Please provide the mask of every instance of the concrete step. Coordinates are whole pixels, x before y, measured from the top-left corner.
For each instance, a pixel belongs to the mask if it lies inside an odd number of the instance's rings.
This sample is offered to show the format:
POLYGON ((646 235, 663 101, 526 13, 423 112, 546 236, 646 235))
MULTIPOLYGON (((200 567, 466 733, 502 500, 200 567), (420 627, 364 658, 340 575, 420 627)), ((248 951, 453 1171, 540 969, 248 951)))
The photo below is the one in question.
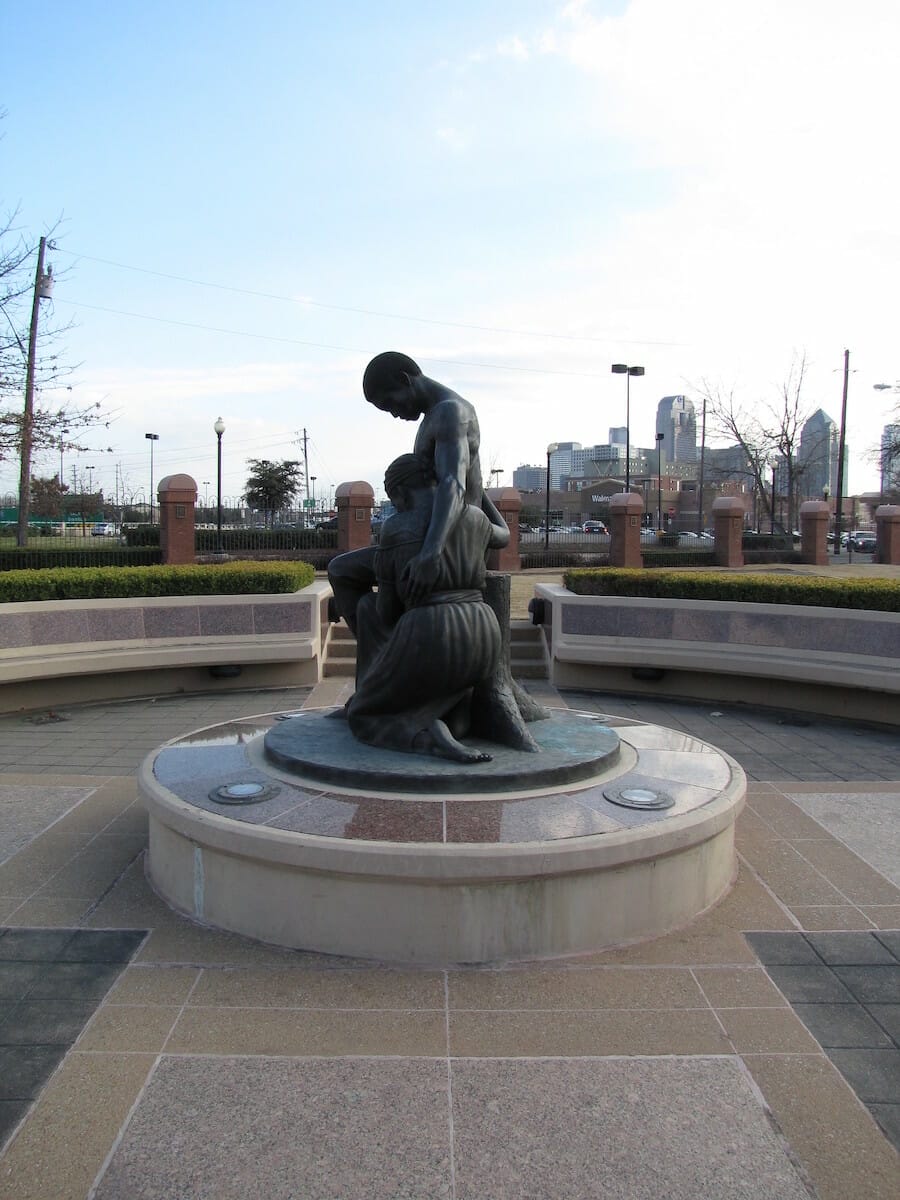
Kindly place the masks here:
MULTIPOLYGON (((547 675, 541 630, 527 621, 511 622, 510 633, 510 665, 513 676, 521 678, 546 679, 547 675)), ((324 678, 351 678, 355 676, 357 645, 356 640, 347 626, 342 622, 333 626, 326 646, 323 673, 324 678)))

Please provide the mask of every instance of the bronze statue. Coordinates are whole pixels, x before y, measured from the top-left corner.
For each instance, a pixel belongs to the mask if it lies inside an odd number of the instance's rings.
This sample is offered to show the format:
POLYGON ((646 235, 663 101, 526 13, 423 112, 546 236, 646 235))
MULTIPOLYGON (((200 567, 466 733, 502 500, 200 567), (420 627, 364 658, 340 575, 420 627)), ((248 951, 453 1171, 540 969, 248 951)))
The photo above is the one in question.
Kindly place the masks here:
POLYGON ((414 454, 402 456, 389 466, 384 486, 399 512, 383 526, 379 545, 340 555, 328 566, 336 607, 358 638, 357 690, 343 711, 355 736, 368 743, 447 757, 462 762, 483 761, 491 756, 464 746, 459 739, 468 733, 523 750, 538 750, 524 723, 548 715, 516 686, 500 653, 502 641, 496 616, 483 597, 486 549, 507 545, 510 530, 483 489, 479 453, 480 435, 475 410, 469 402, 430 378, 406 355, 390 352, 376 356, 366 369, 362 386, 368 402, 404 421, 423 417, 416 435, 414 454))

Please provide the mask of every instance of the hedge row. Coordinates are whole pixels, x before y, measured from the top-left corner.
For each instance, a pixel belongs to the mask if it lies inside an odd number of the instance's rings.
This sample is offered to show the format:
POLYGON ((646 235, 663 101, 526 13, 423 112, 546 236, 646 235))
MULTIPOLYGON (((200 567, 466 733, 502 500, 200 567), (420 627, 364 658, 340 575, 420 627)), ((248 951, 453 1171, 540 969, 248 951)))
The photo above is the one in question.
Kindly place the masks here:
POLYGON ((308 563, 298 561, 261 563, 235 562, 225 564, 166 566, 61 568, 43 570, 14 570, 0 574, 0 603, 46 600, 73 599, 291 593, 309 585, 314 579, 314 568, 308 563))
POLYGON ((686 571, 606 569, 600 570, 568 570, 564 575, 565 587, 579 595, 715 600, 900 612, 900 581, 884 579, 830 579, 817 576, 785 576, 769 574, 720 574, 708 571, 694 573, 686 571))
POLYGON ((110 566, 116 564, 134 566, 159 564, 161 555, 159 548, 144 548, 134 549, 113 544, 97 546, 91 544, 81 547, 32 547, 0 549, 0 571, 4 571, 44 568, 110 566))
MULTIPOLYGON (((337 530, 240 528, 222 530, 221 545, 223 552, 233 554, 248 550, 283 550, 332 549, 337 547, 337 530)), ((129 547, 158 547, 160 543, 160 526, 143 525, 124 529, 124 536, 129 547)), ((217 530, 197 529, 195 533, 195 547, 198 553, 213 553, 219 549, 219 536, 217 530)))

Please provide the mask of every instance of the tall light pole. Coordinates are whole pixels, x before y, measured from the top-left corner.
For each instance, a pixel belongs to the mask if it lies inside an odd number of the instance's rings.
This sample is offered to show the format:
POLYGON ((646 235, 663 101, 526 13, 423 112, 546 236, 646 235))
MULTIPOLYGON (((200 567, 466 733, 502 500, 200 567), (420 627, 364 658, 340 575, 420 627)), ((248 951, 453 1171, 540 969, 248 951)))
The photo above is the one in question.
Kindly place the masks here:
POLYGON ((645 369, 641 366, 634 366, 618 363, 611 366, 611 373, 626 375, 626 472, 625 491, 630 492, 630 377, 636 377, 645 375, 645 369))
POLYGON ((33 296, 26 369, 24 408, 20 442, 20 476, 18 502, 17 535, 17 546, 26 547, 28 538, 28 523, 31 493, 31 463, 34 417, 34 392, 36 349, 40 298, 52 298, 53 279, 51 267, 44 273, 44 258, 46 246, 46 238, 42 236, 39 240, 38 255, 33 296))
POLYGON ((315 475, 311 475, 310 479, 312 486, 312 494, 311 498, 313 502, 312 513, 314 514, 316 510, 315 485, 317 478, 315 475))
POLYGON ((549 551, 549 532, 550 528, 549 523, 551 479, 550 474, 551 456, 558 448, 558 443, 553 442, 547 446, 546 492, 545 525, 545 552, 549 551))
POLYGON ((846 414, 849 380, 849 350, 845 348, 844 355, 841 418, 839 435, 837 479, 836 484, 835 529, 834 554, 838 555, 841 551, 841 536, 844 483, 844 465, 846 434, 846 414))
POLYGON ((491 486, 494 487, 498 486, 498 482, 495 476, 500 476, 503 472, 503 468, 492 468, 490 471, 491 482, 491 486))
POLYGON ((661 449, 664 438, 664 433, 656 432, 657 454, 658 493, 657 522, 657 530, 662 531, 662 492, 661 469, 661 449))
POLYGON ((145 433, 145 439, 150 440, 150 524, 153 525, 153 508, 154 486, 154 445, 155 441, 159 440, 159 435, 155 433, 145 433))
POLYGON ((217 438, 217 547, 216 551, 217 555, 224 555, 222 540, 222 437, 225 431, 225 424, 220 415, 214 424, 214 428, 217 438))

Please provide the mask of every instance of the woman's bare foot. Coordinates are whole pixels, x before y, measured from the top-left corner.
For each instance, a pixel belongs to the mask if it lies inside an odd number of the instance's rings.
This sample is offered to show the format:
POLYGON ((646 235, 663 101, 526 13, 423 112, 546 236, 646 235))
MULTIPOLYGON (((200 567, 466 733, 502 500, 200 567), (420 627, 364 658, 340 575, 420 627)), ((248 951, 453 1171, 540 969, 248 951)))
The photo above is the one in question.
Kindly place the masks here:
POLYGON ((462 763, 475 763, 492 761, 492 755, 471 749, 465 746, 454 737, 443 720, 435 719, 426 730, 422 730, 416 737, 413 744, 415 750, 462 763))

